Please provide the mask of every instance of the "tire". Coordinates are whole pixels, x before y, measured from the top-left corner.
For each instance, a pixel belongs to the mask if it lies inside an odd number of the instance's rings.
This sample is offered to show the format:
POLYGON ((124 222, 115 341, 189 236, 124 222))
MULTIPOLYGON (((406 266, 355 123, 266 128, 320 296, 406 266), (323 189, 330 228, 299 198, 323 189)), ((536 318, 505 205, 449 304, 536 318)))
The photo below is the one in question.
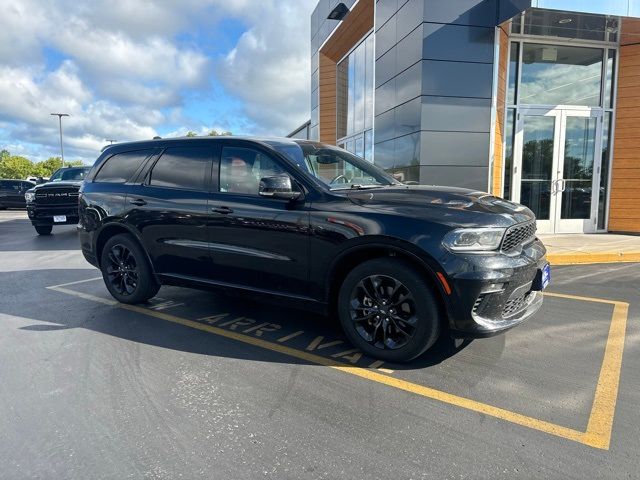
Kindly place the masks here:
POLYGON ((35 228, 36 232, 40 235, 50 235, 52 231, 52 226, 50 225, 43 225, 41 226, 35 226, 35 228))
POLYGON ((419 356, 434 344, 440 334, 442 318, 441 310, 433 286, 405 260, 386 258, 380 258, 367 261, 359 265, 348 274, 341 285, 338 298, 338 313, 343 330, 350 341, 369 356, 390 362, 407 362, 419 356))
POLYGON ((101 254, 100 263, 103 279, 107 288, 112 296, 121 303, 134 304, 145 302, 156 295, 160 287, 153 274, 152 270, 145 253, 135 238, 128 234, 118 234, 107 240, 101 254))

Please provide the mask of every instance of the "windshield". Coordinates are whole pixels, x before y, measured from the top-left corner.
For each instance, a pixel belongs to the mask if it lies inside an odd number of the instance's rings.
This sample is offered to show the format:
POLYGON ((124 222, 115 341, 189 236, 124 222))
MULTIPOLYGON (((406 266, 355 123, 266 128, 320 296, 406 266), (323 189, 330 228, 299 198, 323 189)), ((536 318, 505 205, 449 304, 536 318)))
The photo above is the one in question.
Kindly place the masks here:
POLYGON ((82 181, 88 173, 91 167, 83 167, 81 168, 63 168, 56 171, 50 178, 49 182, 66 181, 82 181))
POLYGON ((332 190, 338 190, 358 188, 370 188, 388 185, 395 185, 400 183, 379 168, 363 159, 352 154, 347 151, 337 147, 316 143, 302 143, 295 145, 284 145, 273 143, 275 149, 286 156, 303 169, 319 180, 332 190))

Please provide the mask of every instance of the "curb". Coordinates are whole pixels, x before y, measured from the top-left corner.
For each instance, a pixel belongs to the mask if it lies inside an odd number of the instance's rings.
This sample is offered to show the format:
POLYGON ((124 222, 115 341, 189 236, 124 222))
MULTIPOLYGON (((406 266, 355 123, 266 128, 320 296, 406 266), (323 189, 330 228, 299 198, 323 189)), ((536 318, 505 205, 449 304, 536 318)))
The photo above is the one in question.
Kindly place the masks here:
POLYGON ((547 253, 547 260, 553 265, 581 265, 590 264, 613 263, 640 263, 640 251, 634 251, 632 252, 610 252, 588 253, 547 253))

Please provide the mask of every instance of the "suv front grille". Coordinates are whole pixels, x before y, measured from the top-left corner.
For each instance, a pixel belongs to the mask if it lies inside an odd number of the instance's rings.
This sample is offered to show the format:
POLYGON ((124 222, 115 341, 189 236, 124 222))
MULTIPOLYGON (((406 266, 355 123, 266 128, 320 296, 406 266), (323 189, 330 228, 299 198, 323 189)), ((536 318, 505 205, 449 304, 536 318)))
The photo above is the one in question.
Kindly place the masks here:
POLYGON ((535 220, 530 222, 516 225, 509 228, 506 233, 502 243, 501 250, 506 253, 509 253, 515 250, 519 247, 528 243, 534 240, 536 231, 536 224, 535 220))
POLYGON ((36 205, 42 205, 46 206, 51 205, 74 204, 77 203, 79 192, 77 188, 53 188, 49 189, 43 189, 36 191, 35 200, 36 205))

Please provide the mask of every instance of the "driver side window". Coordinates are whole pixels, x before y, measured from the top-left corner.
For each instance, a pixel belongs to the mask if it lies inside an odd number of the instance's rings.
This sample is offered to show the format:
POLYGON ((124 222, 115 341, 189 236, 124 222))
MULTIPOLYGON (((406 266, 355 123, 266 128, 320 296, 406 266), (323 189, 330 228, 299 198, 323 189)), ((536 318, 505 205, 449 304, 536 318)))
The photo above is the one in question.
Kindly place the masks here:
POLYGON ((261 179, 265 177, 281 175, 286 175, 285 170, 275 161, 269 157, 258 151, 250 148, 236 147, 223 147, 220 165, 219 188, 221 192, 238 193, 242 194, 259 195, 259 184, 261 179))

